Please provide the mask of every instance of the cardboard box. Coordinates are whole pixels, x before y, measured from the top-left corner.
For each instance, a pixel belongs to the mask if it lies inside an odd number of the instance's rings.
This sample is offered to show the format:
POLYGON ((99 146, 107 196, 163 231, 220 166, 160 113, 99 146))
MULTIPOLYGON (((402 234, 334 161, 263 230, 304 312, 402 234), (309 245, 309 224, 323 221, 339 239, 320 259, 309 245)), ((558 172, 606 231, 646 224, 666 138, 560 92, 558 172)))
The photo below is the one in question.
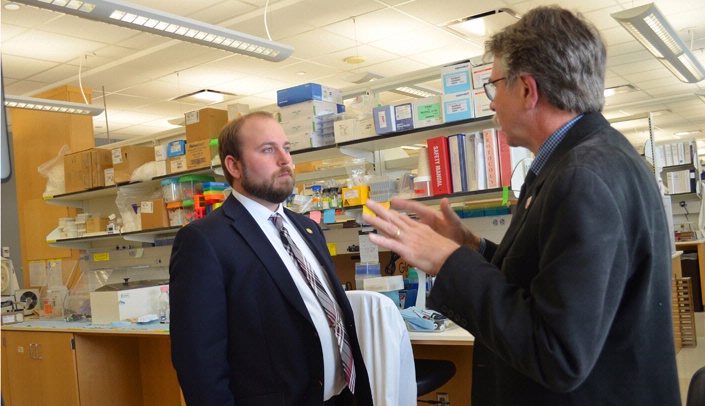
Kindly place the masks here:
POLYGON ((211 108, 205 108, 200 110, 187 113, 185 118, 186 126, 186 143, 191 143, 203 140, 209 140, 213 138, 217 138, 223 128, 228 122, 228 111, 211 108))
POLYGON ((315 100, 328 102, 343 105, 343 99, 341 90, 314 83, 309 83, 289 88, 283 89, 277 91, 277 102, 278 106, 285 106, 311 100, 315 100))
POLYGON ((479 118, 480 117, 489 116, 495 113, 490 109, 490 105, 491 101, 487 97, 485 93, 484 89, 473 90, 473 100, 475 113, 475 117, 479 118))
POLYGON ((472 68, 472 72, 473 86, 476 89, 482 89, 484 83, 488 82, 492 72, 492 64, 487 64, 478 66, 472 68))
POLYGON ((420 128, 442 124, 443 120, 440 95, 424 98, 416 99, 412 102, 414 126, 416 128, 420 128))
POLYGON ((154 148, 150 146, 136 146, 135 145, 116 148, 112 149, 112 160, 114 171, 114 180, 116 184, 119 184, 129 182, 133 171, 146 163, 155 160, 154 148))
POLYGON ((110 150, 106 149, 94 148, 82 151, 65 155, 64 160, 65 193, 70 193, 105 186, 105 181, 104 170, 112 166, 110 150))
POLYGON ((301 133, 289 135, 287 137, 290 143, 290 151, 294 151, 306 149, 311 148, 311 143, 310 132, 301 133))
POLYGON ((394 107, 394 112, 395 122, 396 128, 398 132, 410 130, 415 128, 413 118, 413 107, 411 103, 405 103, 395 106, 394 107))
POLYGON ((158 199, 147 200, 141 202, 140 211, 141 224, 142 230, 145 230, 158 228, 169 227, 168 214, 163 197, 158 199))
POLYGON ((355 140, 356 138, 356 121, 353 117, 349 119, 334 121, 334 139, 336 143, 342 143, 355 140))
POLYGON ((187 159, 185 155, 176 157, 168 158, 166 162, 166 168, 167 174, 171 174, 183 172, 187 170, 187 159))
POLYGON ((106 285, 90 293, 90 299, 93 324, 107 324, 150 314, 158 314, 157 306, 160 293, 160 285, 146 286, 147 281, 132 282, 106 285))
POLYGON ((390 105, 386 105, 373 108, 373 116, 376 134, 383 134, 397 131, 396 130, 396 122, 394 112, 394 106, 390 105))
POLYGON ((188 170, 204 168, 209 168, 211 163, 211 157, 210 140, 205 140, 201 141, 186 144, 186 166, 188 170))
POLYGON ((369 194, 369 186, 355 186, 351 188, 343 188, 342 190, 343 206, 345 207, 350 206, 363 205, 368 198, 369 194))
POLYGON ((472 89, 471 75, 472 65, 468 62, 446 66, 441 69, 441 76, 445 94, 454 93, 473 90, 472 89))
POLYGON ((329 114, 337 114, 345 111, 345 105, 330 102, 315 100, 310 100, 280 107, 281 122, 288 121, 303 117, 328 115, 329 114))
POLYGON ((106 218, 93 217, 86 219, 86 233, 91 233, 106 232, 106 228, 110 221, 106 218))
POLYGON ((441 96, 443 111, 443 121, 447 123, 449 122, 463 120, 473 118, 475 114, 473 102, 473 96, 470 90, 456 93, 448 94, 441 96))

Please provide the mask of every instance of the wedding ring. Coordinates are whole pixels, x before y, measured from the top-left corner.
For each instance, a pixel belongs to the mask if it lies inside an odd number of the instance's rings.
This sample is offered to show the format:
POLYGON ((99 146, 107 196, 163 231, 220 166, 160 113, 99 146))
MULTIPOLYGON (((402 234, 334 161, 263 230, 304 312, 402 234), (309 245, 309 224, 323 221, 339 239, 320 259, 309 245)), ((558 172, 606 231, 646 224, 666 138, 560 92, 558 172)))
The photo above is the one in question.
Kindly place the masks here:
POLYGON ((399 239, 397 238, 399 238, 401 234, 401 230, 399 229, 397 229, 395 238, 399 239))

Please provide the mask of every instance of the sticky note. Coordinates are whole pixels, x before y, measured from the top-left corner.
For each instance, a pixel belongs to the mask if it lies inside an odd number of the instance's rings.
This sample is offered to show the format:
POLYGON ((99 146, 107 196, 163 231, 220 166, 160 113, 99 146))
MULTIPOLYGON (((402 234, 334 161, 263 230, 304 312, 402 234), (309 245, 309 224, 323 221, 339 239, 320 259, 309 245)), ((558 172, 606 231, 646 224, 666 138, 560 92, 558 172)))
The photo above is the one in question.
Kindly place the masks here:
POLYGON ((309 214, 310 219, 314 221, 318 224, 320 224, 321 220, 321 212, 319 211, 310 211, 309 214))
POLYGON ((329 252, 331 256, 336 256, 337 254, 337 245, 334 243, 327 243, 327 245, 329 252))
MULTIPOLYGON (((363 213, 366 213, 372 216, 376 216, 376 214, 371 210, 366 206, 368 205, 363 205, 363 213)), ((382 203, 377 203, 379 204, 383 207, 390 210, 391 204, 390 202, 380 202, 382 203)))
POLYGON ((323 211, 323 222, 326 224, 334 223, 336 221, 335 218, 335 209, 328 209, 323 211))

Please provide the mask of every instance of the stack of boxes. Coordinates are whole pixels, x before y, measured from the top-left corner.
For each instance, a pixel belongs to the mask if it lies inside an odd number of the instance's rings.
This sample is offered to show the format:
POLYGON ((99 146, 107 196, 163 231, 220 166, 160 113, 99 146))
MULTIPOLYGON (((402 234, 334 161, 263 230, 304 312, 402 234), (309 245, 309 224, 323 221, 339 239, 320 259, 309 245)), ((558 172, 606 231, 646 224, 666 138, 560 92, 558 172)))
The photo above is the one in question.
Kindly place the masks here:
POLYGON ((483 84, 489 81, 492 70, 492 64, 486 64, 478 66, 472 68, 473 98, 475 113, 475 117, 482 117, 495 114, 490 108, 491 101, 486 96, 483 86, 483 84))
POLYGON ((280 108, 281 124, 291 143, 291 151, 333 145, 335 141, 333 123, 335 115, 344 111, 341 91, 314 83, 310 83, 277 91, 277 103, 280 108))
POLYGON ((444 94, 442 97, 442 111, 444 122, 450 122, 468 119, 476 117, 474 108, 473 89, 473 83, 471 77, 473 66, 468 62, 448 66, 441 68, 441 77, 444 89, 444 94))

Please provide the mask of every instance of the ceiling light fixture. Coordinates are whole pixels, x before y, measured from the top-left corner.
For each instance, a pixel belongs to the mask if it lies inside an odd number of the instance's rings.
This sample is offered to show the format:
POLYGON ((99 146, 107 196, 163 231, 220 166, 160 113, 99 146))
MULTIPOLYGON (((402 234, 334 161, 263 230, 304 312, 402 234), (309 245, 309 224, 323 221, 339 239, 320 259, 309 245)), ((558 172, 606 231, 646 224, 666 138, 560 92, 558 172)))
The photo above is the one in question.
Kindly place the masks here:
POLYGON ((522 16, 509 8, 502 8, 452 21, 445 24, 442 28, 454 34, 467 39, 481 39, 498 32, 504 28, 516 22, 522 16))
POLYGON ((705 78, 705 70, 691 52, 654 3, 610 14, 619 23, 682 82, 695 83, 705 78))
POLYGON ((17 0, 15 2, 72 15, 92 20, 116 25, 163 36, 275 62, 281 61, 289 57, 293 52, 293 48, 289 46, 206 23, 157 10, 144 7, 119 0, 17 0))
POLYGON ((91 105, 71 102, 37 98, 8 95, 4 95, 4 105, 9 108, 14 108, 29 109, 50 112, 96 116, 104 112, 104 108, 91 105))
POLYGON ((233 99, 238 95, 231 93, 208 89, 201 90, 184 95, 175 97, 168 101, 176 101, 197 104, 212 104, 221 103, 225 101, 233 99))
POLYGON ((702 133, 702 131, 700 130, 693 130, 689 131, 685 131, 672 134, 675 136, 684 136, 689 135, 702 133))
POLYGON ((630 84, 627 85, 623 85, 611 87, 604 90, 604 95, 605 97, 609 97, 618 94, 630 92, 640 90, 634 86, 630 84))
POLYGON ((20 9, 20 5, 16 3, 12 2, 9 2, 3 7, 7 10, 11 11, 15 11, 20 9))

